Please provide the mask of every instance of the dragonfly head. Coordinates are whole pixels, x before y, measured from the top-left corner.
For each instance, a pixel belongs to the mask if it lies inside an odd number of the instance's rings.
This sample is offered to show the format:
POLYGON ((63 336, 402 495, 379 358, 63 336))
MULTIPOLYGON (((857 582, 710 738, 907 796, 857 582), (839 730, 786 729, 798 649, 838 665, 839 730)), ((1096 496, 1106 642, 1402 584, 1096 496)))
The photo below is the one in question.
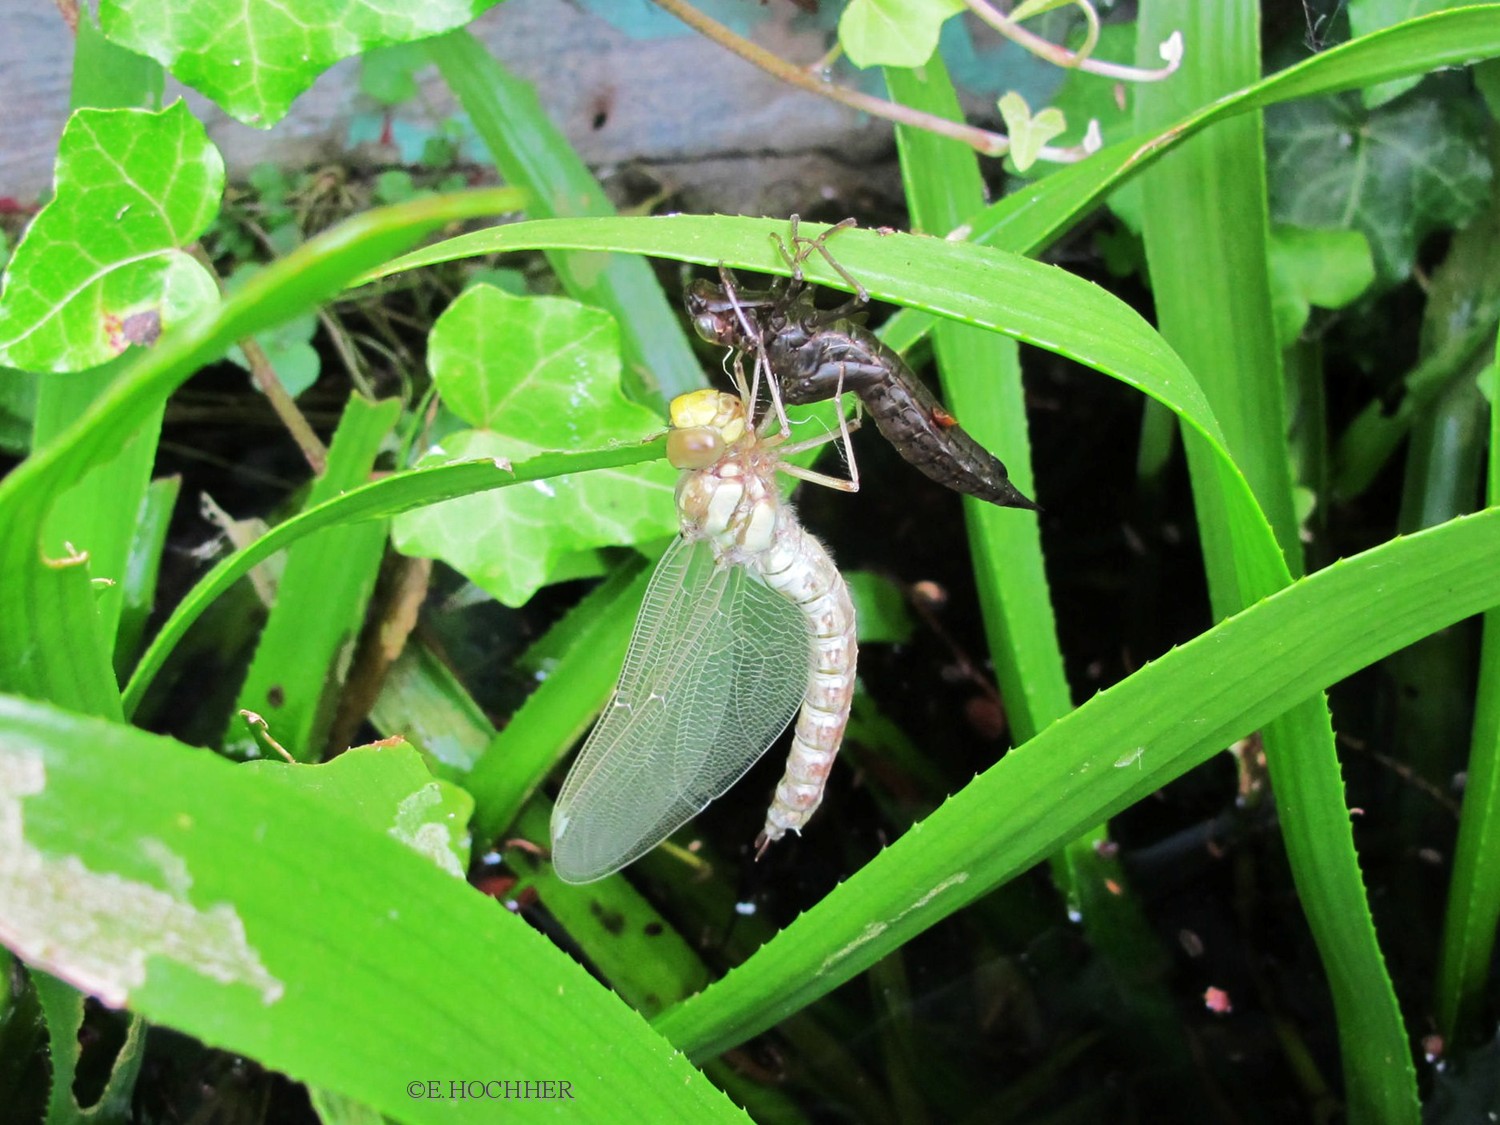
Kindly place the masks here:
POLYGON ((733 395, 710 389, 703 389, 675 397, 669 407, 671 430, 668 435, 668 461, 679 469, 702 469, 711 466, 721 458, 726 448, 741 438, 746 432, 744 409, 740 399, 733 395))
POLYGON ((698 279, 690 285, 684 297, 684 304, 697 334, 708 342, 728 347, 740 346, 743 332, 736 315, 733 302, 721 288, 704 279, 698 279))

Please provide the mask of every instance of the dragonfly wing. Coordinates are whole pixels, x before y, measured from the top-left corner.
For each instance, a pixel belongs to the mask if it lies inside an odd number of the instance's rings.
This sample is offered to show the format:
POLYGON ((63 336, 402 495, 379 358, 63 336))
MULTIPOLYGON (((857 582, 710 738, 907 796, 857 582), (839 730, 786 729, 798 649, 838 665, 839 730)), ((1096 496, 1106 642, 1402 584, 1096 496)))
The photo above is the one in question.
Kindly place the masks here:
POLYGON ((783 730, 803 700, 807 688, 810 650, 809 627, 799 609, 742 567, 718 565, 707 542, 678 540, 667 550, 649 583, 616 691, 564 783, 552 817, 552 856, 556 873, 568 883, 590 882, 618 870, 658 844, 742 776, 783 730))

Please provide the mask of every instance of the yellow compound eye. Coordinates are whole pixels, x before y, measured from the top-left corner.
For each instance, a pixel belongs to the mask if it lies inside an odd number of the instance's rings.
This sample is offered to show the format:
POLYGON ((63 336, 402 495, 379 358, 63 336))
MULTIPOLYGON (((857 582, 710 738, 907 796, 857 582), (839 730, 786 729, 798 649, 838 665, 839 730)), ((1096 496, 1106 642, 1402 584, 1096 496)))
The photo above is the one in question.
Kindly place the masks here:
POLYGON ((725 443, 719 431, 706 425, 670 430, 667 439, 667 459, 677 469, 702 469, 713 465, 722 455, 725 443))
POLYGON ((669 405, 669 419, 673 430, 700 428, 712 429, 720 435, 724 444, 732 444, 745 434, 744 407, 737 396, 706 388, 676 396, 669 405))

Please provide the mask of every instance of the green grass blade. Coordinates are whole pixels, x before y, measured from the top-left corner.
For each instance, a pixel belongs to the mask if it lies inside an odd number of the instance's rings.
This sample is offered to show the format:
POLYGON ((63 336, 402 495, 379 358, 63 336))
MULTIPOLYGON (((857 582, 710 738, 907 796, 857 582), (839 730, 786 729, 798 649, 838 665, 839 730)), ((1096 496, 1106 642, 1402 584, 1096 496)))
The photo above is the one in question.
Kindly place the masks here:
MULTIPOLYGON (((0 860, 0 935, 26 960, 162 1024, 367 1104, 402 1122, 494 1121, 498 1100, 448 1096, 448 1080, 568 1080, 572 1099, 544 1107, 586 1121, 742 1121, 746 1118, 633 1012, 542 935, 376 823, 399 824, 397 806, 353 811, 328 786, 315 792, 310 773, 349 765, 244 767, 158 736, 11 698, 0 699, 0 815, 14 836, 0 860)), ((367 770, 399 752, 388 747, 364 759, 367 770)))
MULTIPOLYGON (((1039 524, 966 497, 964 504, 991 654, 1017 743, 1025 741, 1073 709, 1041 549, 1039 524)), ((1134 1039, 1156 1068, 1191 1086, 1195 1069, 1174 1003, 1163 987, 1165 956, 1116 859, 1103 858, 1099 847, 1108 837, 1106 825, 1092 825, 1052 857, 1053 876, 1127 1004, 1134 1039)), ((1000 453, 1024 492, 1033 495, 1025 405, 1016 346, 993 335, 940 320, 931 333, 945 390, 958 415, 985 446, 1000 453)), ((927 132, 898 126, 897 135, 909 205, 917 228, 933 234, 951 230, 983 203, 977 158, 969 147, 927 132)), ((956 96, 936 59, 920 73, 887 70, 887 83, 895 100, 926 111, 962 121, 956 96)))
MULTIPOLYGON (((325 741, 343 682, 343 673, 363 623, 384 551, 388 528, 383 521, 374 520, 329 529, 323 534, 301 541, 289 553, 274 603, 236 704, 236 710, 250 710, 265 720, 271 735, 299 761, 318 761, 325 753, 325 741)), ((394 399, 373 403, 357 396, 349 400, 329 449, 326 470, 313 484, 307 503, 310 508, 337 497, 367 481, 383 442, 400 418, 401 403, 394 399)), ((237 757, 256 757, 254 736, 233 720, 224 746, 237 757)))
MULTIPOLYGON (((124 605, 124 580, 137 528, 136 520, 149 482, 161 426, 162 410, 160 406, 143 420, 138 431, 114 456, 98 464, 57 501, 43 532, 47 552, 59 558, 73 549, 88 553, 88 572, 102 584, 95 597, 101 634, 112 653, 124 605)), ((67 428, 119 376, 126 363, 121 360, 84 373, 42 376, 39 380, 33 448, 40 448, 67 428)))
MULTIPOLYGON (((1219 427, 1195 381, 1175 354, 1133 310, 1104 291, 1057 268, 972 244, 852 229, 837 235, 837 258, 873 297, 915 307, 1057 352, 1115 377, 1172 408, 1210 441, 1220 442, 1219 427)), ((769 237, 787 234, 782 221, 718 216, 677 215, 652 218, 594 218, 536 221, 496 227, 453 238, 389 262, 360 280, 364 282, 422 265, 517 249, 556 248, 630 251, 708 265, 717 263, 784 276, 790 271, 769 237)), ((802 266, 807 279, 817 284, 847 291, 844 280, 815 257, 802 266)), ((827 227, 804 222, 802 232, 812 238, 827 227)))
POLYGON ((422 754, 429 770, 435 777, 461 784, 494 731, 477 702, 473 700, 448 665, 420 640, 411 639, 388 671, 369 717, 376 729, 387 735, 398 734, 422 754), (485 732, 474 738, 475 730, 485 732))
MULTIPOLYGON (((1500 601, 1500 570, 1489 564, 1500 547, 1500 509, 1494 509, 1376 547, 1296 582, 1167 654, 1089 700, 984 773, 806 913, 730 975, 656 1021, 658 1028, 682 1049, 700 1058, 723 1051, 812 1002, 928 927, 1047 857, 1063 843, 1128 806, 1336 681, 1411 642, 1500 601)), ((1403 1069, 1405 1045, 1386 1065, 1403 1069)))
MULTIPOLYGON (((1268 229, 1263 140, 1258 115, 1220 123, 1162 161, 1146 175, 1144 233, 1156 307, 1162 330, 1200 380, 1226 435, 1227 444, 1271 519, 1291 572, 1301 567, 1287 456, 1280 352, 1275 339, 1266 265, 1268 229)), ((1343 1056, 1346 1094, 1352 1121, 1415 1122, 1419 1104, 1405 1033, 1366 902, 1326 702, 1313 698, 1280 716, 1262 732, 1288 859, 1332 989, 1343 1056)), ((1170 83, 1152 84, 1137 93, 1138 121, 1157 126, 1252 80, 1259 67, 1259 5, 1248 0, 1209 8, 1173 0, 1143 6, 1139 42, 1157 43, 1176 30, 1198 47, 1170 83)), ((1232 518, 1218 461, 1195 434, 1185 436, 1200 534, 1215 614, 1222 617, 1267 596, 1271 589, 1243 572, 1243 555, 1260 547, 1258 531, 1232 518)))
POLYGON ((139 656, 147 622, 154 609, 161 558, 165 547, 171 519, 181 489, 181 478, 174 476, 151 481, 142 502, 122 582, 123 592, 122 614, 116 642, 114 663, 117 673, 123 678, 139 656))
MULTIPOLYGON (((551 122, 531 86, 508 72, 470 32, 463 29, 426 41, 427 50, 469 116, 507 182, 527 190, 526 212, 537 218, 614 214, 613 205, 563 134, 551 122)), ((660 408, 674 396, 706 385, 703 373, 686 340, 680 319, 668 303, 648 264, 635 258, 552 251, 547 256, 567 291, 578 300, 610 311, 617 320, 631 385, 661 396, 660 408)))
MULTIPOLYGON (((1144 177, 1144 229, 1159 328, 1198 378, 1223 428, 1228 448, 1267 513, 1293 573, 1301 572, 1301 551, 1291 498, 1280 352, 1274 334, 1268 273, 1268 212, 1263 136, 1258 114, 1224 122, 1179 148, 1144 177)), ((1139 42, 1152 45, 1176 29, 1200 44, 1171 82, 1147 84, 1137 93, 1137 121, 1151 128, 1181 117, 1186 107, 1210 103, 1258 72, 1258 5, 1241 0, 1221 6, 1206 20, 1197 18, 1191 5, 1163 0, 1145 7, 1139 42)))
MULTIPOLYGON (((1475 711, 1466 784, 1442 938, 1436 1000, 1439 1033, 1449 1045, 1474 1033, 1473 1020, 1483 999, 1490 974, 1500 911, 1500 613, 1492 609, 1484 618, 1475 711)), ((1490 404, 1487 503, 1500 506, 1500 411, 1490 404)))
POLYGON ((147 1025, 137 1016, 129 1020, 124 1041, 112 1066, 104 1091, 86 1110, 78 1104, 74 1084, 79 1066, 86 997, 76 989, 49 974, 33 971, 30 978, 46 1019, 50 1043, 48 1053, 52 1078, 46 1122, 50 1125, 84 1125, 95 1120, 107 1122, 128 1120, 136 1078, 144 1058, 147 1025))
POLYGON ((1417 363, 1401 380, 1400 399, 1392 410, 1382 400, 1367 404, 1339 436, 1335 445, 1332 490, 1336 499, 1350 500, 1363 494, 1403 444, 1416 420, 1428 412, 1443 393, 1457 382, 1470 378, 1492 354, 1494 331, 1487 323, 1455 335, 1417 363))

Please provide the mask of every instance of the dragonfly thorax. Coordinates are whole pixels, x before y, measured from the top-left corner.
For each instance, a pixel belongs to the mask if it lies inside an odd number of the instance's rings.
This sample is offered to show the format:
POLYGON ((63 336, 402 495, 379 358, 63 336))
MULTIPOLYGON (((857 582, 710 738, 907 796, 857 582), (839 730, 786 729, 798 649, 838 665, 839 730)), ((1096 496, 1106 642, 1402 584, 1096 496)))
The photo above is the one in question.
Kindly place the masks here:
POLYGON ((686 472, 679 482, 676 494, 684 538, 710 540, 720 560, 732 564, 743 564, 765 553, 774 543, 777 535, 781 505, 770 476, 763 475, 733 456, 727 456, 710 468, 686 472))

